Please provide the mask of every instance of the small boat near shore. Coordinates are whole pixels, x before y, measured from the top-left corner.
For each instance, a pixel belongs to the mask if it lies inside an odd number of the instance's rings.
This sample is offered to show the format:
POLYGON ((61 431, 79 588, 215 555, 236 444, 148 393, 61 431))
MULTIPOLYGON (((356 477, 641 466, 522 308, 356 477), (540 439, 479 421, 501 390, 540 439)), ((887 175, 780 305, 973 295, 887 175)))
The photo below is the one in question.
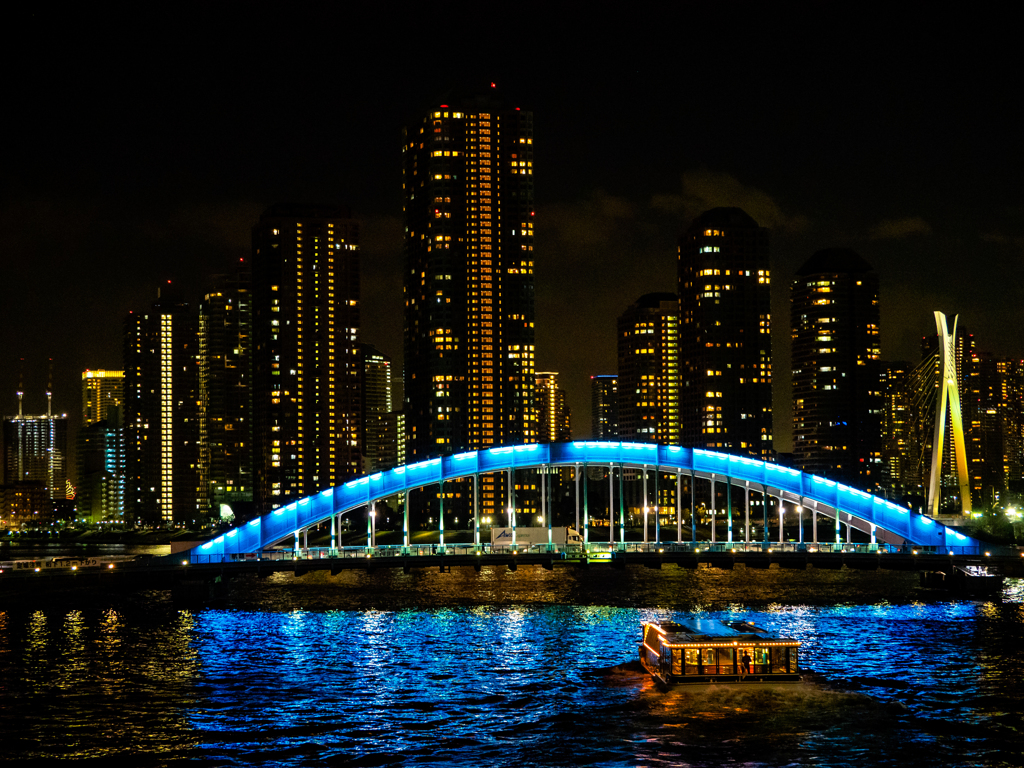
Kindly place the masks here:
POLYGON ((920 572, 920 585, 925 588, 945 590, 957 594, 975 596, 996 596, 1002 591, 1004 580, 1003 576, 997 572, 983 565, 971 565, 961 566, 957 565, 948 573, 941 571, 920 572))
POLYGON ((799 641, 784 637, 748 622, 724 622, 706 619, 691 619, 678 622, 645 622, 642 626, 643 635, 639 648, 640 663, 660 685, 724 683, 734 684, 797 683, 801 681, 798 663, 799 641))

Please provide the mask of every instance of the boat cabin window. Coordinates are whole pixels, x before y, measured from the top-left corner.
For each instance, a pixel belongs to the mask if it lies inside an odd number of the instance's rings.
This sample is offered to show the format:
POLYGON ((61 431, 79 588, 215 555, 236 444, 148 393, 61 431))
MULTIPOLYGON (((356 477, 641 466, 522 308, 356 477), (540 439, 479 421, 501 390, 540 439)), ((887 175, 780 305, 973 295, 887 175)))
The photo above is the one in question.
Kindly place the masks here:
POLYGON ((776 647, 772 649, 772 671, 776 673, 788 673, 796 670, 790 666, 791 662, 795 668, 795 649, 793 649, 792 660, 790 657, 790 648, 784 647, 776 647))

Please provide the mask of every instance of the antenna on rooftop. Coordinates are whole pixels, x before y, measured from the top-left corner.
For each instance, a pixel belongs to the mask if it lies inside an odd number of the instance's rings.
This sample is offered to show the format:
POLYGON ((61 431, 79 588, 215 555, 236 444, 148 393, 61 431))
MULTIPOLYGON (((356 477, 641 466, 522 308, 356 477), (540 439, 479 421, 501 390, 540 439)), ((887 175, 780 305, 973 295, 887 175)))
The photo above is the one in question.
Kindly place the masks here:
POLYGON ((19 380, 17 393, 18 403, 18 417, 21 418, 23 414, 22 406, 23 396, 24 358, 20 358, 19 373, 19 380))
POLYGON ((47 418, 52 418, 52 391, 53 369, 53 362, 52 358, 49 358, 48 380, 46 393, 47 399, 47 418))

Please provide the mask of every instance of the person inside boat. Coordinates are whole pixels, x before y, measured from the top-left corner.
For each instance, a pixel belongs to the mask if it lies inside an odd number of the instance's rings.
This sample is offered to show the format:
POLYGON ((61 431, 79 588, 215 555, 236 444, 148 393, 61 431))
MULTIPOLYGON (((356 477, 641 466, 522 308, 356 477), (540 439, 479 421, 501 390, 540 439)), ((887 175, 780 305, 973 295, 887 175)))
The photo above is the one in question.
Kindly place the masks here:
POLYGON ((743 655, 741 658, 741 669, 743 674, 748 676, 751 672, 751 664, 752 660, 747 651, 744 651, 743 655))

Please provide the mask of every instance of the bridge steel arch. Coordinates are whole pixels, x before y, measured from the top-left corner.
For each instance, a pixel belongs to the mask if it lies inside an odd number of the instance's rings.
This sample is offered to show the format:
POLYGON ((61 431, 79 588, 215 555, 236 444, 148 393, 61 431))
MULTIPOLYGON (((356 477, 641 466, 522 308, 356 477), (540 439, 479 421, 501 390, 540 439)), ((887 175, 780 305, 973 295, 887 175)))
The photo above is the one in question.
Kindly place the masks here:
POLYGON ((484 474, 526 468, 607 466, 629 469, 642 469, 731 483, 831 517, 863 531, 886 543, 933 548, 967 554, 981 552, 981 543, 933 519, 877 497, 815 475, 757 459, 704 450, 642 443, 579 441, 566 443, 532 444, 491 448, 440 457, 361 477, 282 507, 231 530, 180 555, 201 555, 205 561, 216 561, 218 556, 258 553, 313 526, 385 498, 438 483, 484 474))

